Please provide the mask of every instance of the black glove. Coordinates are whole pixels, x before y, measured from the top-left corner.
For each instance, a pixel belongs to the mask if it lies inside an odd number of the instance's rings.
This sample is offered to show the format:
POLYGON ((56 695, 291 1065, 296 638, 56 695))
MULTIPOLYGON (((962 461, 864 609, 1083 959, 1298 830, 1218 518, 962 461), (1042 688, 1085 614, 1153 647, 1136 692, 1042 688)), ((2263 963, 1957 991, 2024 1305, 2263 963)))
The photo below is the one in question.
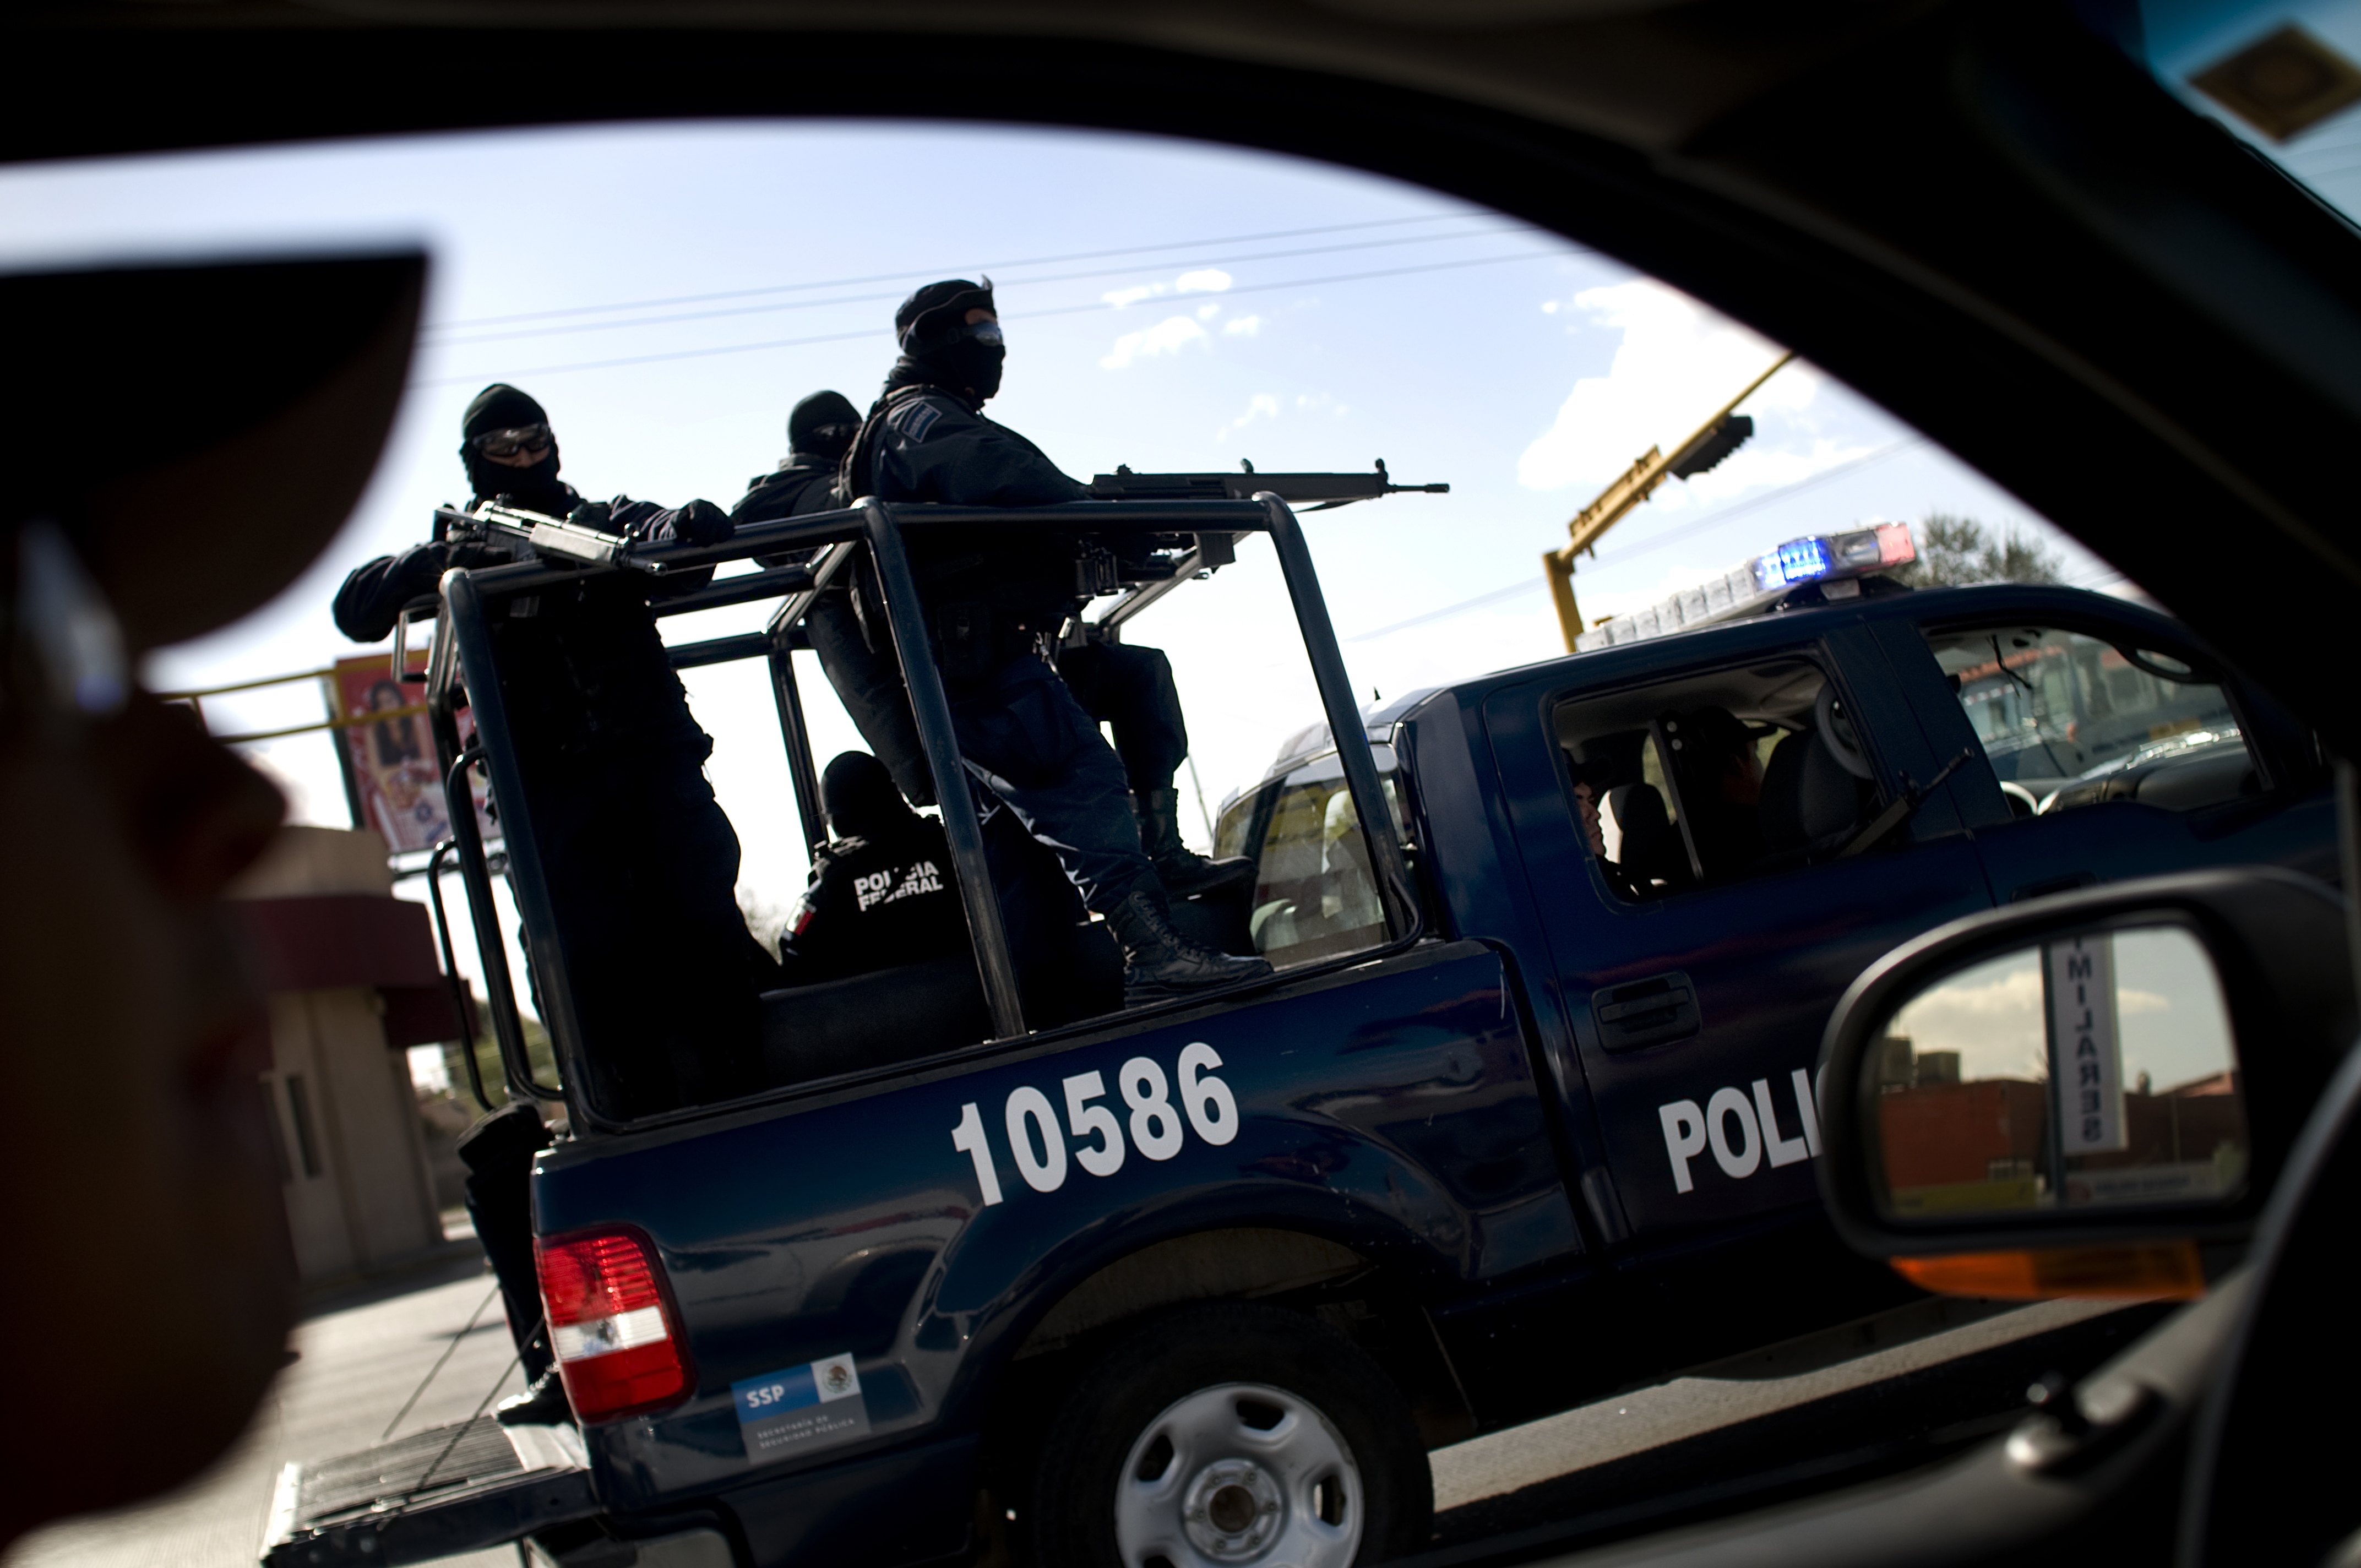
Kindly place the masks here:
POLYGON ((574 508, 567 515, 566 521, 577 526, 602 532, 613 532, 610 506, 607 503, 586 501, 574 508))
POLYGON ((506 557, 474 541, 433 541, 414 547, 397 560, 391 578, 402 601, 435 593, 444 572, 454 567, 470 568, 502 563, 506 557))
POLYGON ((689 544, 700 546, 720 544, 734 536, 735 526, 727 514, 714 503, 701 499, 690 501, 675 513, 674 527, 675 537, 689 544))
POLYGON ((481 540, 461 540, 441 543, 436 546, 442 556, 439 567, 445 570, 452 568, 473 569, 509 564, 513 558, 508 552, 495 544, 481 540))

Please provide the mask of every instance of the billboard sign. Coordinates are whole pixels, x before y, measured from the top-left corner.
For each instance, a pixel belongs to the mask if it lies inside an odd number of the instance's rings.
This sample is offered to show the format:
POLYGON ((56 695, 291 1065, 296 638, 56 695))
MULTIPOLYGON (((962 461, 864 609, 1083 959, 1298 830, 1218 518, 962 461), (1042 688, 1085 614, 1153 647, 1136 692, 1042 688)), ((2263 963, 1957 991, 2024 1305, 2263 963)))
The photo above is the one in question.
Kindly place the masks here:
MULTIPOLYGON (((381 653, 337 661, 331 676, 333 707, 342 724, 337 731, 356 826, 377 829, 394 852, 425 850, 450 834, 443 777, 419 685, 394 680, 389 657, 381 653)), ((473 783, 478 825, 487 841, 498 836, 488 816, 488 788, 479 776, 473 783)), ((472 735, 472 716, 464 710, 458 715, 462 742, 472 735)))

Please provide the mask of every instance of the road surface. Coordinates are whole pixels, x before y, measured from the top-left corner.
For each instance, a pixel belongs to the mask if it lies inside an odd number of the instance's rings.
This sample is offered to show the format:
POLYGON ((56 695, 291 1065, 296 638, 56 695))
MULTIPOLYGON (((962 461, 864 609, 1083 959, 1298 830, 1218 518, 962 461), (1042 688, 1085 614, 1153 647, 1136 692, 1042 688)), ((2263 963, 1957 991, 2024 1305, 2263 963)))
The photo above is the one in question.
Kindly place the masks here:
MULTIPOLYGON (((1746 1376, 1685 1378, 1444 1449, 1434 1453, 1438 1562, 1472 1561, 1510 1543, 1582 1545, 1659 1523, 1665 1509, 1726 1513, 1848 1476, 1916 1464, 2015 1420, 2026 1384, 2054 1367, 2078 1373, 2105 1358, 2154 1319, 2158 1310, 2058 1301, 2004 1312, 1962 1304, 1947 1309, 1960 1325, 1883 1349, 1870 1338, 1804 1347, 1786 1361, 1845 1360, 1796 1372, 1775 1357, 1730 1370, 1746 1376)), ((284 1462, 350 1453, 377 1443, 438 1358, 448 1357, 398 1428, 401 1434, 459 1420, 518 1388, 509 1336, 481 1257, 464 1255, 401 1279, 318 1300, 294 1334, 299 1356, 276 1381, 247 1438, 212 1471, 172 1496, 140 1507, 57 1525, 21 1542, 0 1568, 247 1568, 254 1563, 274 1480, 284 1462)), ((516 1554, 506 1549, 445 1560, 456 1568, 515 1568, 516 1554)))

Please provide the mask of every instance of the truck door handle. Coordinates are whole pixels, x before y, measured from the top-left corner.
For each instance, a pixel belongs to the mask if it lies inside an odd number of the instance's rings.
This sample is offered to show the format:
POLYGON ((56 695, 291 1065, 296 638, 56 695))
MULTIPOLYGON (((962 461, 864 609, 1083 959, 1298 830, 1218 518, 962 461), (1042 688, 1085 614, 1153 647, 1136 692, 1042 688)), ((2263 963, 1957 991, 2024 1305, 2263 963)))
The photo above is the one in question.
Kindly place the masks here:
POLYGON ((2096 884, 2099 880, 2097 874, 2085 871, 2019 885, 2011 893, 2009 903, 2022 902, 2096 884))
POLYGON ((1675 971, 1594 992, 1590 1005, 1605 1050, 1627 1050, 1693 1036, 1701 1030, 1701 1015, 1695 986, 1686 974, 1675 971))

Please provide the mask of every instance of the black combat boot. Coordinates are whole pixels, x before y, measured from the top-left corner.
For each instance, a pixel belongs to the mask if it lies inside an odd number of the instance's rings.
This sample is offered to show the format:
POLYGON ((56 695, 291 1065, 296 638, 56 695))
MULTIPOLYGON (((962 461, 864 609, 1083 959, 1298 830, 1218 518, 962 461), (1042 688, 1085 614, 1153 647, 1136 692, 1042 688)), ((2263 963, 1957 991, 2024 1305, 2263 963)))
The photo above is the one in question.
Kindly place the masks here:
POLYGON ((1241 856, 1213 861, 1196 854, 1182 843, 1178 826, 1179 796, 1175 789, 1134 792, 1133 804, 1144 849, 1170 895, 1180 899, 1231 887, 1250 888, 1256 874, 1255 862, 1241 856))
POLYGON ((1126 1006, 1164 1000, 1180 994, 1264 977, 1273 972, 1270 964, 1259 958, 1233 957, 1201 947, 1174 930, 1162 899, 1151 891, 1135 891, 1105 916, 1125 954, 1125 996, 1126 1006))

